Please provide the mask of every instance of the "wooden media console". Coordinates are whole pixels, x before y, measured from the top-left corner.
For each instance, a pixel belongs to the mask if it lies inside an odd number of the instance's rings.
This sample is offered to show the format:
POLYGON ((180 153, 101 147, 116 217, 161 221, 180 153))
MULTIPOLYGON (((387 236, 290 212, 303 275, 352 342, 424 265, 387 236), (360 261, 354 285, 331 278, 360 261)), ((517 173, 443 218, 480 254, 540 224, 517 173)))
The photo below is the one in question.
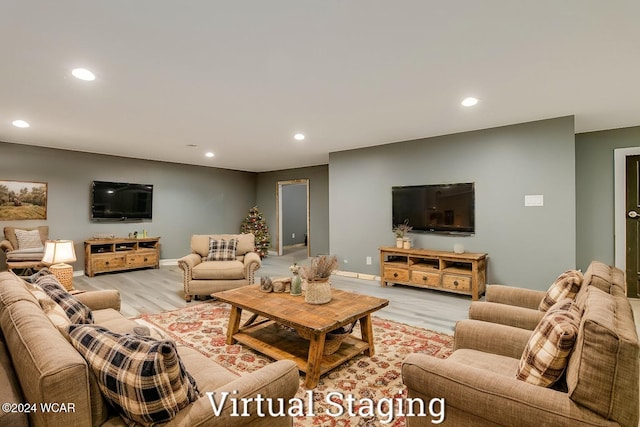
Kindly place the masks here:
POLYGON ((390 247, 380 247, 380 270, 381 286, 393 285, 394 283, 470 295, 475 302, 486 290, 486 273, 487 253, 458 253, 415 248, 406 249, 390 247))

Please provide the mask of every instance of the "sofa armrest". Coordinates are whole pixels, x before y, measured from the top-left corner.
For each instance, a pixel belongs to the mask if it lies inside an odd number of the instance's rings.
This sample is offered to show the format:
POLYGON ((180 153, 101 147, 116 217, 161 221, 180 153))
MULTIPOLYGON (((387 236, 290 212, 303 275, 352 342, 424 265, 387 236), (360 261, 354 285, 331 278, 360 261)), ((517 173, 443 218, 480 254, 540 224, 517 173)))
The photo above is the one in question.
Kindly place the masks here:
POLYGON ((245 277, 249 282, 249 284, 253 284, 255 281, 255 273, 261 266, 261 259, 258 253, 254 252, 249 252, 244 255, 244 261, 245 277))
POLYGON ((202 262, 202 257, 197 254, 193 253, 180 258, 177 262, 179 267, 184 271, 191 271, 191 269, 202 262))
POLYGON ((469 318, 472 319, 495 323, 531 330, 535 328, 544 315, 544 312, 537 310, 492 302, 476 301, 471 303, 469 310, 469 318))
POLYGON ((102 290, 79 293, 73 296, 92 310, 98 310, 110 308, 120 312, 121 304, 121 300, 119 291, 112 289, 102 290))
POLYGON ((13 245, 7 240, 2 240, 0 243, 0 250, 1 250, 6 253, 14 250, 13 245))
POLYGON ((454 351, 458 349, 471 349, 494 354, 520 359, 532 333, 532 331, 504 325, 476 320, 466 319, 456 323, 454 338, 454 351))
MULTIPOLYGON (((204 394, 198 400, 179 412, 166 426, 223 426, 228 427, 249 425, 254 426, 289 426, 293 423, 290 417, 261 417, 254 402, 250 404, 249 409, 250 416, 233 416, 233 404, 232 399, 253 398, 259 395, 263 398, 281 398, 287 401, 296 395, 300 383, 298 369, 296 364, 289 360, 281 360, 268 365, 258 370, 237 379, 216 390, 199 390, 204 394), (221 412, 214 411, 214 404, 221 412), (223 403, 225 391, 228 395, 223 403)), ((263 415, 268 415, 268 405, 265 401, 261 406, 263 415)), ((274 403, 273 409, 277 409, 278 405, 274 403)), ((244 406, 238 406, 242 410, 244 406)))
POLYGON ((425 407, 429 404, 429 399, 444 399, 445 406, 444 425, 453 425, 447 422, 447 412, 454 412, 462 419, 467 419, 467 425, 472 425, 474 419, 483 420, 486 424, 501 425, 535 426, 546 425, 560 426, 601 425, 617 425, 572 402, 567 393, 526 383, 515 378, 453 361, 437 358, 422 354, 411 354, 403 361, 402 370, 403 383, 407 386, 409 398, 419 398, 426 400, 425 407))
POLYGON ((492 302, 511 305, 533 309, 538 309, 540 303, 546 294, 546 291, 541 291, 502 285, 488 285, 485 295, 485 300, 488 302, 492 302))

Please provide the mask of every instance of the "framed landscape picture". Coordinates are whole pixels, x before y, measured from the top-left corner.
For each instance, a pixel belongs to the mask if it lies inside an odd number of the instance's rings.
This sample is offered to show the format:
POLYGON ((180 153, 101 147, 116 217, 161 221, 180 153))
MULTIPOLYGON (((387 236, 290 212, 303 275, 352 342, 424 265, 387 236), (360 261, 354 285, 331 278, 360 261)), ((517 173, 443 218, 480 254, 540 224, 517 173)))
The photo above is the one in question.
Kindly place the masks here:
POLYGON ((0 221, 19 220, 42 220, 47 218, 47 183, 22 181, 0 180, 0 221))

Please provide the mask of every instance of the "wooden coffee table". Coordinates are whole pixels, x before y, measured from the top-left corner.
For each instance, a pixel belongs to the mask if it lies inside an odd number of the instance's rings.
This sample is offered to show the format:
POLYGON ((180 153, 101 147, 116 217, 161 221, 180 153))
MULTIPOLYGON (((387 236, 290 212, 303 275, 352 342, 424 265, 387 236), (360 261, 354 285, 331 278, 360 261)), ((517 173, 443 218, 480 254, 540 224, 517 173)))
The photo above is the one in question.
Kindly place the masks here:
POLYGON ((389 300, 332 289, 332 299, 328 304, 316 305, 306 303, 303 296, 293 296, 288 293, 264 293, 259 290, 259 285, 251 285, 240 288, 213 294, 214 297, 231 305, 231 310, 227 334, 227 344, 238 342, 277 360, 288 359, 296 362, 299 370, 306 373, 305 386, 309 389, 317 387, 320 376, 360 353, 370 356, 374 355, 373 331, 370 314, 388 305, 389 300), (323 355, 326 333, 359 320, 362 339, 350 335, 342 343, 338 351, 329 355, 323 355), (243 309, 266 319, 255 323, 255 315, 246 324, 240 327, 240 319, 243 309), (284 329, 281 325, 294 329, 297 333, 284 329))

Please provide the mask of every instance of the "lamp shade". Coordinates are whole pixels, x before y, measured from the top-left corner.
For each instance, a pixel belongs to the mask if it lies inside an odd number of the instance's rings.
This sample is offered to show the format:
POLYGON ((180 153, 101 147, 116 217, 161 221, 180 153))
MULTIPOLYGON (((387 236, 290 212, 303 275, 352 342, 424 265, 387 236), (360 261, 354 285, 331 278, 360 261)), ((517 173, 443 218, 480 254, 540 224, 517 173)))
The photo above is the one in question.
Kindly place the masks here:
POLYGON ((71 240, 47 240, 45 243, 45 248, 42 262, 48 264, 56 264, 76 261, 76 257, 74 247, 74 242, 71 240))

